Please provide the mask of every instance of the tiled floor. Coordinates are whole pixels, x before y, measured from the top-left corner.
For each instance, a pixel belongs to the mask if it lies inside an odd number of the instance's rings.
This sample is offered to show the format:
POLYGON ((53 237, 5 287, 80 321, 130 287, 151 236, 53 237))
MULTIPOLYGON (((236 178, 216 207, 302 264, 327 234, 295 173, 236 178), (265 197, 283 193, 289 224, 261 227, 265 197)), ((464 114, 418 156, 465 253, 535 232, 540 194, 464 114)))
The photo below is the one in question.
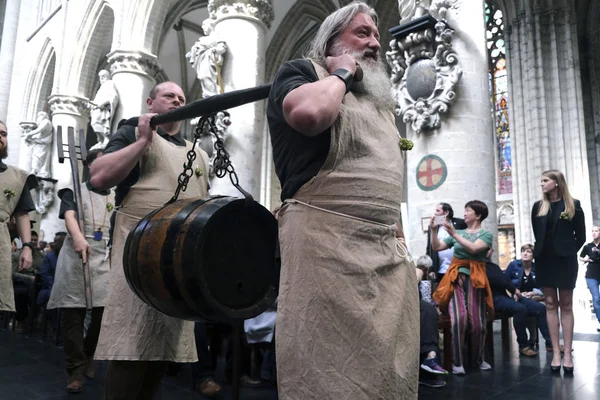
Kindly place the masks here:
MULTIPOLYGON (((550 359, 545 352, 534 358, 519 356, 514 342, 507 353, 503 353, 499 332, 495 332, 495 368, 490 372, 477 371, 468 373, 465 377, 450 376, 446 387, 439 389, 420 387, 419 399, 502 399, 515 400, 558 399, 595 400, 600 398, 600 333, 595 333, 595 326, 578 323, 574 346, 575 374, 571 377, 551 375, 548 366, 550 359)), ((63 352, 61 347, 56 347, 51 339, 43 341, 39 334, 32 337, 16 335, 6 331, 0 331, 0 400, 16 399, 21 400, 65 399, 90 400, 102 400, 106 364, 98 363, 98 378, 86 384, 84 392, 75 396, 66 394, 63 352)), ((203 399, 200 395, 191 391, 191 371, 186 367, 182 376, 166 378, 158 400, 180 400, 203 399)), ((269 400, 278 398, 275 389, 242 389, 241 399, 246 400, 262 399, 269 400)), ((231 399, 231 388, 226 386, 225 399, 231 399)), ((510 337, 514 341, 514 333, 510 337)))

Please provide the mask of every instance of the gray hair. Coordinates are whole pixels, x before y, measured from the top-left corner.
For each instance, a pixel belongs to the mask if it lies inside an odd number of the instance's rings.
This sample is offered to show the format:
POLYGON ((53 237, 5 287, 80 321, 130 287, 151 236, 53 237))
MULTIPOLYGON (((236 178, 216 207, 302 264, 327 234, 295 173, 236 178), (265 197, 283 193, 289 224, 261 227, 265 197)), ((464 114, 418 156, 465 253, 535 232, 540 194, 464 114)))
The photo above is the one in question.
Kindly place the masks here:
POLYGON ((365 3, 360 1, 354 1, 348 5, 339 9, 327 17, 323 22, 314 38, 310 44, 307 52, 306 57, 319 61, 325 60, 332 44, 337 37, 344 29, 348 27, 356 15, 360 13, 368 14, 372 18, 376 25, 378 24, 378 18, 374 9, 365 3))
POLYGON ((418 268, 427 269, 427 270, 432 267, 433 263, 432 259, 428 256, 427 255, 423 255, 418 258, 416 262, 416 267, 418 268))

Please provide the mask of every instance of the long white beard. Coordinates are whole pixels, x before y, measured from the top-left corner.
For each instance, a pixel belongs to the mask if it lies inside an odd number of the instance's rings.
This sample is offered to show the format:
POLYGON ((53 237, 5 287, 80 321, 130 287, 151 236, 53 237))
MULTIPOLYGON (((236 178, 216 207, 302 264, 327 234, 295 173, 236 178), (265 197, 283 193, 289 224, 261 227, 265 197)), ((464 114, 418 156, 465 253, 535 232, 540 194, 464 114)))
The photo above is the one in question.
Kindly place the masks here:
POLYGON ((363 80, 352 83, 351 90, 356 94, 363 95, 379 109, 393 111, 394 107, 394 102, 391 90, 391 83, 385 65, 378 55, 378 60, 375 60, 371 57, 366 55, 369 51, 359 52, 352 51, 341 46, 337 43, 334 43, 331 48, 331 55, 336 56, 347 54, 353 57, 359 64, 363 71, 363 80))

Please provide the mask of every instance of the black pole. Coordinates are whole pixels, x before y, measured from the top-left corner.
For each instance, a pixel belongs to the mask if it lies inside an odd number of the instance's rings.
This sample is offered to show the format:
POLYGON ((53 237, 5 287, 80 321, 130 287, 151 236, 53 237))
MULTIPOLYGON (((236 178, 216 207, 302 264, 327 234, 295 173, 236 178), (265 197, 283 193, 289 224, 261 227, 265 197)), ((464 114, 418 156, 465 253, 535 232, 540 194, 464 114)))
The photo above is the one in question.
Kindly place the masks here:
POLYGON ((216 113, 216 112, 232 108, 267 98, 271 88, 271 82, 252 88, 233 91, 199 100, 193 102, 178 108, 156 116, 151 119, 151 126, 155 127, 162 124, 204 116, 216 113))
POLYGON ((243 329, 243 321, 237 321, 233 323, 233 360, 232 383, 232 400, 240 400, 240 386, 242 350, 242 342, 241 344, 243 329))

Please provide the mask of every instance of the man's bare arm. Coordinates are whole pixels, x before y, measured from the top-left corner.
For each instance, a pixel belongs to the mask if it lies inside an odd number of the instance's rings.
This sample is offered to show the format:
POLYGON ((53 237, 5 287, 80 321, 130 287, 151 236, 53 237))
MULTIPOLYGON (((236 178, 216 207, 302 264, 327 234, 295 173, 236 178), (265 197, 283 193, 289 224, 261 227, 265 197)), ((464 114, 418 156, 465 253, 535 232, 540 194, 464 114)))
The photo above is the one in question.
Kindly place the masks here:
MULTIPOLYGON (((288 93, 283 102, 283 112, 286 122, 297 131, 308 136, 316 136, 329 128, 334 122, 338 116, 343 99, 346 93, 346 84, 338 77, 333 75, 319 81, 302 85, 288 93)), ((330 73, 341 68, 348 70, 353 75, 356 71, 356 62, 350 55, 344 55, 337 57, 327 57, 327 68, 330 73)))
POLYGON ((133 143, 124 148, 97 158, 90 166, 90 182, 93 187, 99 190, 107 190, 123 181, 137 164, 146 150, 150 146, 154 134, 149 125, 149 121, 155 114, 145 114, 139 117, 138 126, 138 139, 133 143))

